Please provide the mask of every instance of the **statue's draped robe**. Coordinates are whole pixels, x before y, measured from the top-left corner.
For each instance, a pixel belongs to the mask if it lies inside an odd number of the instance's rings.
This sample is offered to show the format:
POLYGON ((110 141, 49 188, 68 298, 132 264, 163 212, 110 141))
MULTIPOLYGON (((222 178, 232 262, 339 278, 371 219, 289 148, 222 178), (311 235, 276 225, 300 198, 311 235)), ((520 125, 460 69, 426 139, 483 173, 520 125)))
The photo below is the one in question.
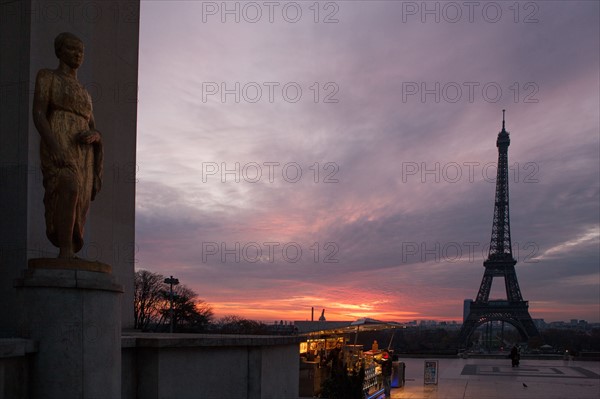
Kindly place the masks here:
POLYGON ((94 145, 79 143, 78 134, 89 130, 89 124, 92 113, 92 105, 90 95, 75 78, 50 70, 40 71, 42 79, 42 90, 46 92, 49 100, 47 116, 51 129, 57 140, 66 161, 64 165, 56 165, 52 160, 43 139, 40 149, 41 166, 45 191, 44 201, 47 237, 55 246, 59 247, 56 225, 60 223, 58 210, 63 204, 66 192, 73 191, 76 196, 75 217, 72 240, 73 244, 73 249, 76 253, 82 248, 85 221, 92 196, 94 173, 94 145))

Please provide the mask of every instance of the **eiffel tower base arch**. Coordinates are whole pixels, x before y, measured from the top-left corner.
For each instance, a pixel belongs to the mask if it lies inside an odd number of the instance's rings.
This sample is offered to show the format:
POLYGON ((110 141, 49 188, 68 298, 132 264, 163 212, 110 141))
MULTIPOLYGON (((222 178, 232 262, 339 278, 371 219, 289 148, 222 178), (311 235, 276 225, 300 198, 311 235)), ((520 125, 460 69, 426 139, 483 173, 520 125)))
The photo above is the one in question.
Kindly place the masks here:
POLYGON ((523 341, 529 340, 529 338, 539 335, 537 328, 533 322, 528 310, 528 301, 513 302, 507 301, 488 301, 484 303, 472 302, 469 314, 462 327, 459 338, 460 343, 467 346, 470 338, 474 331, 480 326, 486 323, 496 321, 502 321, 511 324, 519 333, 523 341))

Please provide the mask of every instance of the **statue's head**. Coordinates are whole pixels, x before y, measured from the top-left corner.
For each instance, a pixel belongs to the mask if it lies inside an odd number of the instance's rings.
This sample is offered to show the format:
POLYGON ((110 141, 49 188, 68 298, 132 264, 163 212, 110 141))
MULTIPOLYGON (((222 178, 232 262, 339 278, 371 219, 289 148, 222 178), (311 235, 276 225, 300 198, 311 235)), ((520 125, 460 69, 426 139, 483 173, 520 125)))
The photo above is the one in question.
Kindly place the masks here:
POLYGON ((78 42, 82 44, 83 46, 83 42, 80 38, 73 34, 69 32, 63 32, 56 36, 54 43, 55 54, 59 59, 60 57, 60 52, 61 50, 68 40, 78 42))
POLYGON ((55 55, 62 61, 66 63, 73 68, 78 68, 83 61, 83 51, 84 47, 83 42, 79 37, 69 32, 63 32, 56 36, 54 43, 55 55))

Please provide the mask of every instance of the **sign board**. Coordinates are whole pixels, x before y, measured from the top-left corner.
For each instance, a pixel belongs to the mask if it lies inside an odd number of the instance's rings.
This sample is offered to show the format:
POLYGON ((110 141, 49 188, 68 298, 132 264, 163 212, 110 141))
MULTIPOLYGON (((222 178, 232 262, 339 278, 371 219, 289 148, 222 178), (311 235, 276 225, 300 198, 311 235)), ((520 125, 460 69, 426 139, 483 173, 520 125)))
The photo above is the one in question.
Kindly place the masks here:
POLYGON ((437 360, 426 360, 424 363, 424 385, 433 384, 438 385, 438 366, 439 364, 437 360))

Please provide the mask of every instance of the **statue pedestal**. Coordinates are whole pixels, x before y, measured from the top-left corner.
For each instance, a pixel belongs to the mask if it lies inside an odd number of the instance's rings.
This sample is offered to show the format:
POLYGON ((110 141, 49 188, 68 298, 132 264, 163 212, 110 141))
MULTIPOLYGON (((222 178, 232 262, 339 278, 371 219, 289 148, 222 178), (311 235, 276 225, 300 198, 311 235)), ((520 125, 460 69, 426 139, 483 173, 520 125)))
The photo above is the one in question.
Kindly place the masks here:
POLYGON ((88 262, 80 260, 66 261, 64 269, 57 265, 58 259, 48 259, 48 265, 45 269, 43 258, 29 261, 29 269, 25 271, 22 278, 14 280, 22 313, 20 328, 21 337, 35 340, 38 344, 38 351, 32 358, 31 381, 30 390, 32 398, 55 398, 59 399, 80 398, 121 398, 121 297, 124 290, 110 273, 90 270, 100 270, 96 262, 88 262), (88 270, 75 270, 76 264, 90 263, 88 270))

